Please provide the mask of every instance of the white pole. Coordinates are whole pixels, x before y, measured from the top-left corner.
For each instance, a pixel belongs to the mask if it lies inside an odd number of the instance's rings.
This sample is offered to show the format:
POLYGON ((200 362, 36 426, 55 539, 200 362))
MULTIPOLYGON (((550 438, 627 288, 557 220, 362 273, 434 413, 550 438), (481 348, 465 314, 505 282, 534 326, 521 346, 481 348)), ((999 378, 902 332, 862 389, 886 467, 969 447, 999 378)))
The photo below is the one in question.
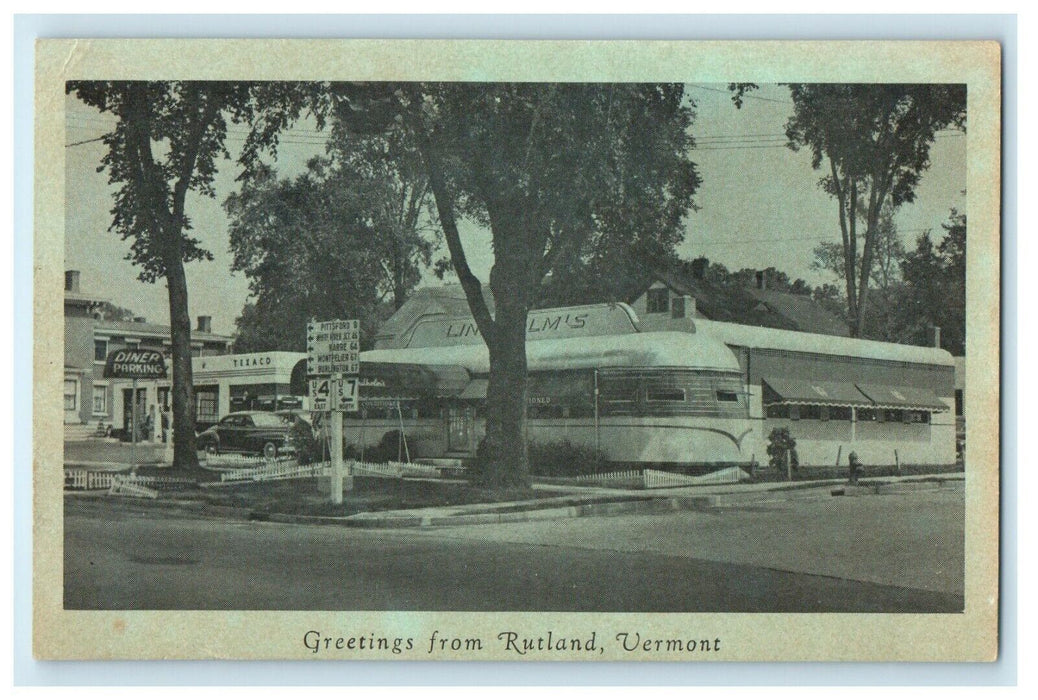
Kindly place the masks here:
POLYGON ((131 474, 135 474, 137 461, 136 458, 136 442, 137 434, 136 417, 137 395, 137 380, 133 377, 131 387, 131 474))
POLYGON ((331 413, 331 499, 333 504, 341 504, 343 500, 344 470, 342 446, 343 432, 342 413, 339 409, 338 402, 338 386, 342 378, 339 374, 332 376, 332 385, 330 389, 330 401, 334 402, 331 413))

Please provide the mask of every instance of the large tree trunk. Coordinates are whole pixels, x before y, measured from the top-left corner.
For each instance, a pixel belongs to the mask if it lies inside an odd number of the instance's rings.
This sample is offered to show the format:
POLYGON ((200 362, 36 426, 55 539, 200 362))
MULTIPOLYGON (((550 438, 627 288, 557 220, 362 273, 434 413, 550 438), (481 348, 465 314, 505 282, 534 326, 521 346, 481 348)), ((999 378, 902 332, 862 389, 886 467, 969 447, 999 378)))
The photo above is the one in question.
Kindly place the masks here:
POLYGON ((495 265, 491 277, 491 287, 495 297, 495 333, 492 341, 487 342, 490 361, 490 371, 486 408, 486 439, 480 459, 481 465, 479 480, 481 485, 495 489, 530 486, 530 477, 526 439, 527 363, 525 343, 528 306, 522 293, 516 294, 516 270, 506 270, 505 258, 501 257, 495 265))
POLYGON ((172 404, 174 439, 174 469, 186 471, 199 471, 195 430, 196 424, 196 408, 194 399, 191 348, 191 322, 188 309, 188 292, 183 262, 177 257, 166 262, 166 277, 168 290, 172 349, 172 404))

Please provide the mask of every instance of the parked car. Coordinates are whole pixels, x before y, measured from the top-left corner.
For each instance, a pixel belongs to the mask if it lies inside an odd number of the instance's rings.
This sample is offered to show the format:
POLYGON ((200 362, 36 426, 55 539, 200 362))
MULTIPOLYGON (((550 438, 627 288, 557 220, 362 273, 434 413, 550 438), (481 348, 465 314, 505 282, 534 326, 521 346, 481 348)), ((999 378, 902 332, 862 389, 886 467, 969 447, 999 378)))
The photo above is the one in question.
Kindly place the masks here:
POLYGON ((214 425, 198 435, 198 447, 211 454, 228 453, 236 453, 248 455, 262 455, 270 460, 281 454, 287 454, 296 452, 289 435, 295 422, 293 418, 262 411, 239 411, 224 416, 214 425))

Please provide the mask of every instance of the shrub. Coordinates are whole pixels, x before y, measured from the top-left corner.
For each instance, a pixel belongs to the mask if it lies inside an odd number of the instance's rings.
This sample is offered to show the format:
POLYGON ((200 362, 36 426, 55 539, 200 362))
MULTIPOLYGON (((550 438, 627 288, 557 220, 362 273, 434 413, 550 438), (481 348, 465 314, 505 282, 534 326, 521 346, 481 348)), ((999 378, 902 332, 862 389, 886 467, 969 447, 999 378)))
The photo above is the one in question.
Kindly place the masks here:
POLYGON ((787 428, 774 428, 769 435, 767 451, 770 458, 769 463, 774 469, 785 470, 787 465, 787 454, 789 461, 789 467, 795 471, 798 467, 798 456, 796 450, 796 442, 787 428))
POLYGON ((531 474, 538 476, 561 477, 586 475, 609 471, 610 467, 603 452, 587 446, 576 445, 567 441, 560 442, 529 443, 528 449, 531 474))
POLYGON ((298 462, 302 465, 324 461, 324 445, 311 427, 303 421, 296 421, 290 430, 289 437, 295 449, 298 462))

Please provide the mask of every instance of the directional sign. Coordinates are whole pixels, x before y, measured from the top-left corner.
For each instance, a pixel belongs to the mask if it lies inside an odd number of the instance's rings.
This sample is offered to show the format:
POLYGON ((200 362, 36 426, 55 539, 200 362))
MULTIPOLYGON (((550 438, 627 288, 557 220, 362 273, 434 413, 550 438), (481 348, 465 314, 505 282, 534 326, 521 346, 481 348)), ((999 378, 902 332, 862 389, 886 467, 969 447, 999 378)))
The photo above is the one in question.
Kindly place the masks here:
POLYGON ((332 410, 351 412, 356 412, 358 409, 359 391, 359 379, 356 377, 346 377, 331 380, 332 410))
POLYGON ((354 412, 358 410, 359 390, 359 380, 355 376, 345 378, 318 378, 309 380, 309 394, 311 401, 311 411, 341 411, 354 412))
POLYGON ((331 407, 330 388, 331 380, 327 378, 322 378, 318 379, 311 379, 309 382, 309 394, 311 402, 311 410, 316 411, 328 411, 331 407))
POLYGON ((359 374, 359 347, 360 333, 358 320, 311 321, 307 325, 308 375, 359 374))

